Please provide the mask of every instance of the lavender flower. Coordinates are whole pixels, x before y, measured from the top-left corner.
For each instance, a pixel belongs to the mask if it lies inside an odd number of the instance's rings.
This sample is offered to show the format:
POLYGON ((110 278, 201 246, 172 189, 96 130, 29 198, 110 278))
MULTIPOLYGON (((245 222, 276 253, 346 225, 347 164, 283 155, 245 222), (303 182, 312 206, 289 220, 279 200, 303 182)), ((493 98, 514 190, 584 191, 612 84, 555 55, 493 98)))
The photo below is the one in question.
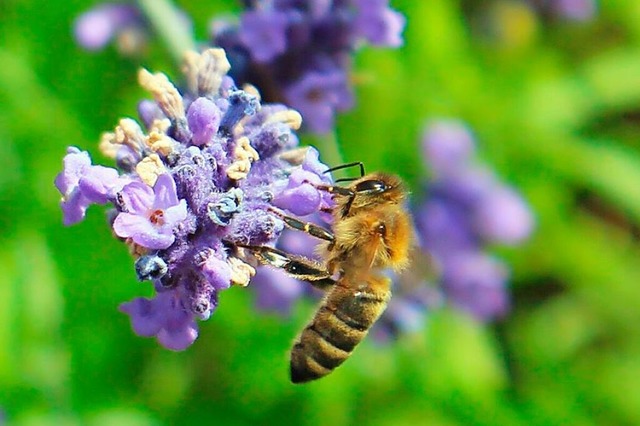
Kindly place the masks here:
POLYGON ((332 129, 336 111, 345 111, 353 106, 353 93, 349 82, 352 64, 351 54, 365 41, 377 46, 399 47, 403 41, 401 35, 406 19, 390 8, 387 0, 312 1, 268 0, 248 1, 247 11, 243 12, 238 26, 222 21, 212 23, 213 43, 230 52, 230 59, 234 64, 234 75, 237 80, 257 85, 266 99, 273 101, 284 101, 302 113, 307 130, 317 133, 326 133, 332 129))
POLYGON ((575 21, 587 21, 591 19, 595 16, 598 7, 597 0, 530 0, 535 7, 542 12, 551 14, 564 19, 575 21))
POLYGON ((117 216, 113 224, 114 231, 119 237, 132 239, 135 244, 151 249, 165 249, 172 245, 175 240, 173 229, 187 217, 187 208, 185 200, 178 200, 175 183, 169 174, 163 174, 157 179, 153 189, 141 182, 133 182, 125 186, 120 193, 120 206, 122 210, 117 216))
POLYGON ((281 105, 261 105, 253 89, 239 90, 227 74, 230 66, 222 49, 210 49, 201 54, 187 53, 184 67, 188 90, 182 95, 165 75, 141 70, 139 76, 140 84, 153 95, 154 101, 143 101, 138 108, 145 130, 133 119, 122 119, 114 132, 103 135, 100 146, 102 152, 117 161, 118 169, 92 165, 87 153, 70 148, 64 162, 64 169, 56 179, 56 185, 63 196, 62 206, 65 224, 77 223, 91 204, 112 203, 114 210, 112 225, 114 232, 130 246, 135 258, 135 269, 139 280, 153 280, 156 294, 152 299, 138 298, 121 306, 121 310, 130 316, 134 331, 141 336, 155 336, 162 346, 180 351, 192 344, 198 335, 196 319, 207 320, 218 305, 218 293, 232 285, 246 286, 255 272, 244 251, 247 246, 275 245, 284 226, 280 215, 298 212, 309 214, 331 207, 329 198, 312 184, 332 183, 314 148, 296 149, 298 141, 291 129, 298 129, 302 120, 298 113, 281 105))
POLYGON ((422 248, 433 255, 441 270, 441 286, 445 297, 451 304, 464 310, 480 320, 486 321, 504 315, 509 307, 506 287, 508 276, 506 265, 498 259, 485 252, 487 243, 514 245, 522 243, 531 234, 534 224, 532 213, 524 200, 514 189, 502 184, 489 169, 478 164, 474 157, 473 136, 464 124, 454 121, 437 121, 429 124, 425 131, 423 142, 425 161, 432 172, 432 176, 425 186, 426 197, 416 208, 416 224, 422 248))
POLYGON ((114 39, 118 39, 118 46, 123 53, 131 53, 138 51, 145 42, 147 25, 140 12, 134 5, 122 3, 102 3, 79 16, 74 23, 74 35, 79 45, 88 50, 101 50, 114 39))
POLYGON ((55 185, 63 196, 61 207, 64 213, 64 224, 69 225, 79 222, 84 218, 87 207, 91 204, 104 204, 118 192, 129 179, 118 176, 117 170, 91 164, 91 160, 87 152, 82 152, 74 147, 69 147, 64 160, 64 171, 55 178, 55 185))

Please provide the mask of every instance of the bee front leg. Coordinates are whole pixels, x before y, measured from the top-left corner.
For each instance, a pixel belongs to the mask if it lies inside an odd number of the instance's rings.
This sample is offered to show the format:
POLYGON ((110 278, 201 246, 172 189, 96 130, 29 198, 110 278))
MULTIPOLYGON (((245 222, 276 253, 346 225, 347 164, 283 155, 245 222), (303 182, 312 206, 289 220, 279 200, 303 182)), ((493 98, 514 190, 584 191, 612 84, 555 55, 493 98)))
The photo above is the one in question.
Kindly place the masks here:
POLYGON ((305 257, 288 253, 274 248, 262 246, 241 246, 251 251, 261 264, 282 269, 286 273, 292 277, 300 280, 308 282, 315 287, 325 291, 336 283, 325 266, 318 262, 305 257))
POLYGON ((318 225, 309 222, 305 222, 293 217, 287 216, 276 210, 272 209, 271 211, 281 218, 285 223, 288 226, 293 229, 302 231, 314 237, 330 242, 334 242, 334 235, 328 230, 318 225))

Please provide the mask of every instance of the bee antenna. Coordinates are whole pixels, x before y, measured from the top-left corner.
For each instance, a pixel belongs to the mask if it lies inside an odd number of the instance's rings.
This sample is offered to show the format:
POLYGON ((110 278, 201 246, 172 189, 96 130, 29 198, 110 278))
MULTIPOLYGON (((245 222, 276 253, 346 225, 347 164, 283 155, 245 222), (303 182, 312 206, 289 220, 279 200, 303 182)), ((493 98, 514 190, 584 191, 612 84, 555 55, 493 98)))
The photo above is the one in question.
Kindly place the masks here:
POLYGON ((341 178, 334 181, 336 183, 345 182, 349 182, 357 180, 358 178, 350 177, 352 178, 341 178))
MULTIPOLYGON (((360 170, 360 177, 363 177, 365 174, 364 164, 362 162, 358 161, 354 162, 342 164, 328 169, 323 172, 324 173, 329 173, 334 171, 343 169, 356 166, 359 166, 360 170)), ((354 180, 356 179, 352 179, 350 180, 354 180)), ((346 180, 341 180, 344 181, 346 180)))

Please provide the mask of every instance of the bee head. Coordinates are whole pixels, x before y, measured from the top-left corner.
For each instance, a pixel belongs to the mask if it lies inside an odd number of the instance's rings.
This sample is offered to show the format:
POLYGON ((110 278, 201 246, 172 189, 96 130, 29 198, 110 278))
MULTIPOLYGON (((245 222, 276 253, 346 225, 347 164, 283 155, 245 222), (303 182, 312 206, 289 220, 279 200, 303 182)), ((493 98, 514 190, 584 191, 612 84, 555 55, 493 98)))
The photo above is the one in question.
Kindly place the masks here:
POLYGON ((351 188, 356 194, 356 202, 362 200, 363 204, 374 202, 383 203, 389 202, 394 203, 399 203, 406 197, 407 193, 402 180, 397 176, 380 172, 376 172, 365 176, 359 179, 352 184, 351 188))

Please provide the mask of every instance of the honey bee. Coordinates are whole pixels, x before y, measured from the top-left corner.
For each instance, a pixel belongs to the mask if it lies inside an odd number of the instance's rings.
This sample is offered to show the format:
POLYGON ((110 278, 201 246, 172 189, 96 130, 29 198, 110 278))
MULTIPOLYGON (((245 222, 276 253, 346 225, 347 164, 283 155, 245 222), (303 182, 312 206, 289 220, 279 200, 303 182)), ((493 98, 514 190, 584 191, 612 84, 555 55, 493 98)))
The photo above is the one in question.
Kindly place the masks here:
POLYGON ((361 165, 361 177, 344 186, 317 186, 331 194, 336 205, 332 210, 333 222, 331 232, 319 226, 282 215, 282 219, 289 227, 306 232, 325 241, 321 245, 322 263, 268 247, 249 247, 261 263, 281 268, 291 276, 306 281, 327 292, 313 318, 297 337, 291 351, 290 366, 290 378, 293 383, 302 383, 320 378, 330 373, 347 359, 385 309, 391 296, 391 281, 383 273, 384 269, 402 270, 408 265, 410 251, 414 238, 412 219, 403 204, 408 194, 400 177, 383 173, 364 174, 361 165))

